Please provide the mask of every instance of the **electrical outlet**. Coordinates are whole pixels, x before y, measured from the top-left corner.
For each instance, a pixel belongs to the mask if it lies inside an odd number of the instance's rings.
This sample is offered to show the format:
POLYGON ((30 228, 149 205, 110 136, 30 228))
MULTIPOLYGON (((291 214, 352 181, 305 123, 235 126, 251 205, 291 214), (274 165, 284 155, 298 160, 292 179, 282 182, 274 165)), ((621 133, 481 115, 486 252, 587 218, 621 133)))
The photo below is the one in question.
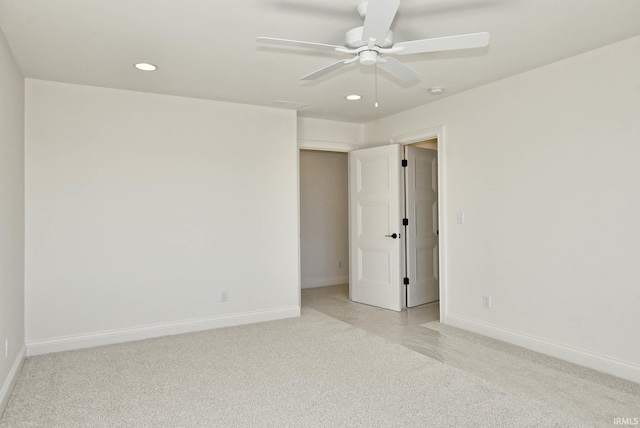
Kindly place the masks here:
POLYGON ((483 307, 489 309, 491 308, 492 304, 492 299, 490 295, 483 295, 483 307))
POLYGON ((9 339, 5 339, 5 358, 8 358, 9 352, 9 339))
POLYGON ((342 261, 338 261, 337 264, 338 269, 342 269, 343 267, 343 263, 342 261))
POLYGON ((224 290, 226 291, 222 291, 220 295, 220 301, 223 302, 227 302, 228 300, 228 291, 224 290))
POLYGON ((460 211, 461 212, 457 212, 457 224, 464 224, 465 220, 465 216, 464 212, 460 211))

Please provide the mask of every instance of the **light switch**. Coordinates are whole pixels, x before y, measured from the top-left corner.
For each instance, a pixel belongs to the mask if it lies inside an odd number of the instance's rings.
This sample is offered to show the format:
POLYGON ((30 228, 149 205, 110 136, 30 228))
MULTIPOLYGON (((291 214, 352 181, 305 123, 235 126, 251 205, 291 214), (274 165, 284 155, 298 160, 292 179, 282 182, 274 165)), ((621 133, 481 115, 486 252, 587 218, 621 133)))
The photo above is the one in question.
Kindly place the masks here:
POLYGON ((483 295, 483 307, 489 309, 492 307, 492 299, 490 295, 483 295))
POLYGON ((464 224, 464 212, 457 212, 457 224, 464 224))

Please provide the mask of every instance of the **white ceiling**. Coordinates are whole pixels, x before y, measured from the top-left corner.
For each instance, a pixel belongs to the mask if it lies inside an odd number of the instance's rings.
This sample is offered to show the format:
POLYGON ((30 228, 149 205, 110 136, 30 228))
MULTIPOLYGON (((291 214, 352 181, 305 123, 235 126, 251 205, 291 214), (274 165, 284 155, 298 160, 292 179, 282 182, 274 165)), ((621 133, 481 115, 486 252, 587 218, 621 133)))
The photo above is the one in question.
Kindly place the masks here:
POLYGON ((443 97, 640 34, 640 0, 403 0, 392 27, 395 42, 485 31, 492 33, 489 48, 406 56, 398 58, 423 74, 419 83, 400 83, 380 72, 378 76, 379 109, 373 106, 374 82, 373 67, 355 64, 311 82, 300 82, 300 77, 346 57, 338 53, 310 52, 298 48, 272 47, 255 43, 258 35, 342 45, 345 31, 363 24, 355 10, 359 0, 0 0, 0 25, 25 76, 31 78, 267 106, 272 100, 286 100, 308 104, 298 113, 302 116, 363 123, 436 100, 427 90, 434 85, 446 87, 443 97), (132 65, 142 61, 155 63, 161 68, 155 73, 139 72, 132 65), (343 97, 353 92, 364 96, 360 102, 347 102, 343 97))

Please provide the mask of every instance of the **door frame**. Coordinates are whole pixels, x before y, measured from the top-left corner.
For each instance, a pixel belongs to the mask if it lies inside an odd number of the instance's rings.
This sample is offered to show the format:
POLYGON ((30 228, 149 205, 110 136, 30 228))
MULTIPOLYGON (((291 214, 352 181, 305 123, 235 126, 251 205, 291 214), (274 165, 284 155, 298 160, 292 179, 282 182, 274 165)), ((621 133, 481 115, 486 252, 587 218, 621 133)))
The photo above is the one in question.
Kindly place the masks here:
POLYGON ((445 126, 441 125, 391 137, 389 145, 408 145, 422 141, 436 138, 438 146, 437 152, 438 172, 438 227, 439 233, 438 254, 439 306, 441 323, 445 318, 448 312, 447 307, 447 303, 446 260, 445 256, 447 223, 446 206, 445 159, 446 148, 445 139, 445 126))
MULTIPOLYGON (((435 126, 408 133, 394 135, 390 139, 389 144, 408 145, 422 141, 436 138, 438 143, 438 212, 439 244, 439 306, 441 323, 446 317, 447 313, 448 291, 446 279, 447 267, 445 255, 448 218, 446 214, 445 155, 446 151, 445 134, 445 125, 435 126)), ((298 140, 297 150, 298 192, 298 237, 300 237, 300 202, 299 198, 300 186, 299 155, 300 150, 312 150, 346 152, 364 147, 355 144, 309 140, 298 140)), ((301 306, 301 286, 300 243, 298 238, 298 305, 301 306)))

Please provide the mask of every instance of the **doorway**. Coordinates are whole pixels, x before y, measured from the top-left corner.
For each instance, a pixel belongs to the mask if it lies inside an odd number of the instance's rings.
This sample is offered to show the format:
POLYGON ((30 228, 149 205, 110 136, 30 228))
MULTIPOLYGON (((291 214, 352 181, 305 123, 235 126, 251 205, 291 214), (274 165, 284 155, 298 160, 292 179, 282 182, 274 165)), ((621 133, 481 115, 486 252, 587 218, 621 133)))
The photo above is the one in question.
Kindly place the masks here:
POLYGON ((300 255, 301 285, 302 289, 330 286, 348 283, 349 265, 348 240, 348 201, 347 186, 348 178, 347 153, 331 151, 299 150, 300 191, 300 255))
POLYGON ((405 202, 404 223, 405 267, 406 307, 413 307, 434 302, 439 300, 439 286, 438 277, 439 255, 438 242, 439 238, 438 219, 438 181, 437 140, 433 139, 404 146, 404 157, 406 165, 404 169, 404 198, 405 202))

